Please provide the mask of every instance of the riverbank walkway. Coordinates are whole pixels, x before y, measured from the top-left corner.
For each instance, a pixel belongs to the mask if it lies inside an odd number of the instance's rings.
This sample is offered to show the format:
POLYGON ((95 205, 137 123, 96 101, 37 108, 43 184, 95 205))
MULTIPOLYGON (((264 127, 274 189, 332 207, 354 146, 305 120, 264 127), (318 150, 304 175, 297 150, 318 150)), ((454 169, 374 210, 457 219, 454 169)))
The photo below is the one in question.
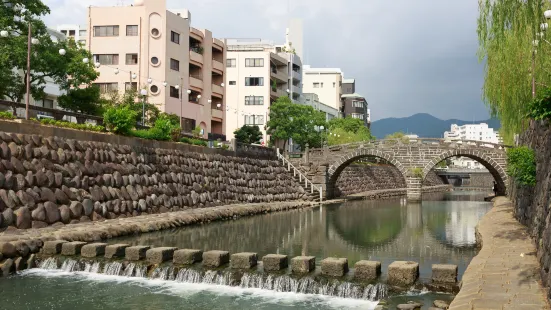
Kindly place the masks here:
POLYGON ((508 309, 523 310, 550 309, 546 296, 546 291, 542 286, 535 246, 525 227, 514 218, 512 204, 507 198, 499 197, 494 200, 494 207, 482 218, 477 227, 477 240, 482 243, 482 248, 477 256, 473 258, 463 276, 461 290, 450 306, 449 310, 480 309, 508 309))

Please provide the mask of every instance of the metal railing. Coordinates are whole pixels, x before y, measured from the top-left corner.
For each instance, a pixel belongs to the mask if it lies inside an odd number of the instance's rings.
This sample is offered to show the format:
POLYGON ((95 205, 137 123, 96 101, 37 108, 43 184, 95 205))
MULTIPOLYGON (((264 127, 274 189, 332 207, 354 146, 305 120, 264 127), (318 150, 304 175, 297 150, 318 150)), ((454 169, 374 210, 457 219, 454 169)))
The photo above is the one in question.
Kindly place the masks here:
POLYGON ((316 189, 319 193, 320 204, 323 200, 323 188, 320 186, 319 188, 315 187, 313 183, 298 169, 293 165, 285 158, 283 154, 281 154, 279 148, 276 149, 276 154, 278 158, 278 159, 282 160, 283 164, 287 166, 287 170, 289 171, 293 170, 293 176, 299 176, 299 181, 301 184, 304 178, 304 185, 307 191, 308 189, 308 184, 310 184, 310 189, 311 193, 314 193, 314 189, 316 189))

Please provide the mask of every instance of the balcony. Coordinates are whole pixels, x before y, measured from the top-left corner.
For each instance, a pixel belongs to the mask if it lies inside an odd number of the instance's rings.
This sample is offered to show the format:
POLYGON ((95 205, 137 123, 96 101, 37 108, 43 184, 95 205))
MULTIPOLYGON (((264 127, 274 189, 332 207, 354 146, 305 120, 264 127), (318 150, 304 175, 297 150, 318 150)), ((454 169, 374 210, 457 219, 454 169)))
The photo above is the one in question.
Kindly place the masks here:
POLYGON ((301 71, 295 71, 294 68, 291 72, 293 80, 297 80, 298 81, 302 80, 302 76, 300 72, 301 71))
POLYGON ((223 63, 217 60, 213 59, 212 64, 212 66, 213 70, 221 74, 223 74, 224 70, 224 66, 223 63))
POLYGON ((203 83, 202 78, 200 75, 196 75, 190 74, 190 87, 202 90, 203 88, 203 83))
POLYGON ((217 95, 222 96, 224 95, 224 91, 223 87, 217 84, 212 84, 212 91, 213 95, 217 95))
POLYGON ((274 89, 273 87, 271 88, 270 89, 270 93, 271 97, 277 98, 280 97, 284 97, 288 96, 286 89, 284 89, 280 87, 274 89))
POLYGON ((221 109, 213 108, 212 110, 211 108, 211 112, 212 118, 224 119, 223 118, 223 111, 221 109))
POLYGON ((275 67, 272 66, 270 70, 271 78, 272 78, 285 83, 288 81, 288 77, 285 71, 281 70, 279 70, 275 67))
POLYGON ((203 64, 203 61, 202 48, 198 47, 193 47, 191 48, 190 49, 190 62, 194 62, 198 64, 203 64))
POLYGON ((199 30, 195 28, 191 27, 190 28, 190 37, 196 40, 201 41, 203 40, 204 36, 204 34, 199 30))

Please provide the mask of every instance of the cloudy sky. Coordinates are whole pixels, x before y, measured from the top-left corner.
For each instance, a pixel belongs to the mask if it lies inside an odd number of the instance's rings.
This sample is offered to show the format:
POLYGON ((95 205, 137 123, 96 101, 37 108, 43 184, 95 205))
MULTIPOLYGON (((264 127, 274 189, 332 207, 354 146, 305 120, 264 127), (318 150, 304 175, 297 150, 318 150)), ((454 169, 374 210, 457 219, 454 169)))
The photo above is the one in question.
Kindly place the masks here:
MULTIPOLYGON (((440 118, 483 119, 488 116, 487 110, 481 100, 481 89, 483 82, 483 65, 479 63, 476 55, 477 47, 476 20, 478 13, 478 1, 472 0, 451 1, 433 0, 339 0, 167 0, 167 8, 186 8, 191 11, 193 27, 211 29, 217 38, 263 38, 280 43, 284 42, 285 29, 289 18, 302 18, 304 26, 304 63, 317 67, 340 67, 347 78, 355 78, 357 91, 366 97, 371 108, 373 120, 389 117, 402 117, 422 112, 430 113, 440 118)), ((85 24, 86 7, 91 6, 112 6, 120 3, 131 4, 134 0, 42 0, 51 7, 52 14, 45 18, 49 26, 65 23, 85 24)))

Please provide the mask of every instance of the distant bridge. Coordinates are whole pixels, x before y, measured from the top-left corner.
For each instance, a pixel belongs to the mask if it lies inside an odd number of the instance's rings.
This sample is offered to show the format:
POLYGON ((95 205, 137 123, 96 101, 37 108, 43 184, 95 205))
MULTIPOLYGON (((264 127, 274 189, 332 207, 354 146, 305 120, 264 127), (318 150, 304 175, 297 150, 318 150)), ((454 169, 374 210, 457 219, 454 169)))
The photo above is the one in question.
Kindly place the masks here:
POLYGON ((408 199, 416 201, 421 199, 422 185, 428 173, 440 162, 448 158, 457 156, 468 157, 481 163, 492 175, 497 183, 498 195, 505 195, 507 191, 508 177, 506 173, 506 150, 508 146, 486 142, 469 140, 453 141, 444 139, 426 138, 417 138, 408 140, 396 139, 388 139, 339 145, 312 149, 307 148, 299 158, 289 158, 293 165, 307 175, 314 185, 323 188, 323 192, 326 199, 330 199, 334 197, 335 184, 340 174, 349 164, 366 157, 375 157, 384 159, 397 168, 401 173, 406 181, 408 199))

